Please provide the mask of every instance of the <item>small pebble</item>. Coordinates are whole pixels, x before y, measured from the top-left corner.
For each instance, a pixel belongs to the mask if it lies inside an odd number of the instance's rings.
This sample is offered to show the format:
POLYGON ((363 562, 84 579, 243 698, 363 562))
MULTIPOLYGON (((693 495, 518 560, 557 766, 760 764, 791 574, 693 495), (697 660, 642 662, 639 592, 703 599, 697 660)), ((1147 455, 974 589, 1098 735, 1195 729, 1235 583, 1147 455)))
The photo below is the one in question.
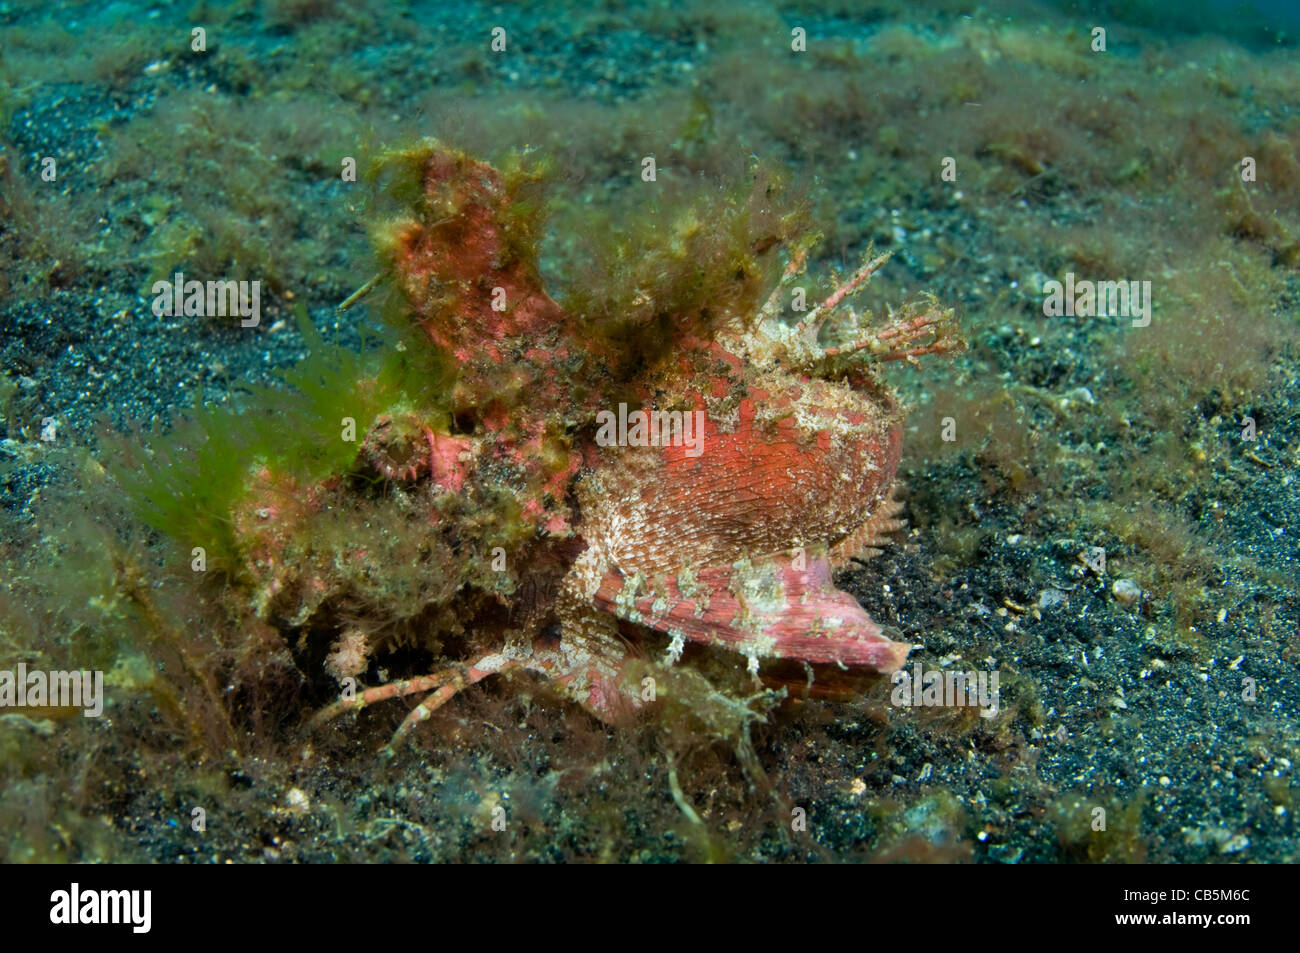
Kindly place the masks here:
POLYGON ((1049 588, 1041 591, 1038 598, 1038 608, 1043 609, 1051 608, 1065 602, 1067 598, 1065 593, 1061 590, 1053 588, 1049 588))
POLYGON ((1125 606, 1131 606, 1138 602, 1142 595, 1142 589, 1133 580, 1126 578, 1116 579, 1112 586, 1112 594, 1119 603, 1125 606))
POLYGON ((1228 854, 1237 853, 1249 847, 1251 842, 1244 834, 1238 833, 1224 843, 1220 850, 1222 854, 1228 854))

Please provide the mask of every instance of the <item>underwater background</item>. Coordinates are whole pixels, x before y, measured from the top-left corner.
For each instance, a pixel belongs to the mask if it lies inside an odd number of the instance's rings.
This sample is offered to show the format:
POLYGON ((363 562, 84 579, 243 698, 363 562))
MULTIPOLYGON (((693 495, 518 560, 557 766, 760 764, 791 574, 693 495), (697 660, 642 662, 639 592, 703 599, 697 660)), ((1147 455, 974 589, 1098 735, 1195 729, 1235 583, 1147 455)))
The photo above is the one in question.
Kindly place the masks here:
MULTIPOLYGON (((560 861, 1295 862, 1295 764, 1300 753, 1300 8, 1289 2, 643 2, 440 4, 303 0, 192 4, 0 2, 0 668, 102 671, 105 711, 9 703, 0 710, 0 858, 10 862, 560 861), (360 664, 364 685, 425 674, 435 657, 420 635, 455 553, 430 558, 381 498, 365 502, 388 547, 347 583, 369 600, 354 618, 275 619, 258 613, 233 573, 192 573, 187 533, 200 526, 239 553, 227 510, 260 460, 296 454, 307 469, 336 464, 317 444, 317 420, 337 421, 368 362, 398 353, 380 294, 337 308, 376 273, 375 236, 403 200, 371 173, 426 136, 507 168, 512 154, 545 159, 546 186, 528 235, 557 301, 636 301, 637 263, 692 261, 669 224, 746 180, 757 163, 782 172, 820 237, 808 260, 826 293, 873 248, 893 254, 860 298, 876 314, 928 293, 957 314, 965 352, 887 371, 908 409, 900 468, 907 526, 880 555, 835 577, 928 670, 997 671, 999 711, 892 705, 888 679, 843 700, 790 699, 734 732, 673 712, 613 728, 524 675, 487 679, 444 705, 390 754, 381 750, 415 702, 393 700, 315 729, 308 720, 336 695, 340 632, 402 620, 402 635, 360 664), (157 314, 154 286, 176 274, 261 283, 261 321, 157 314), (1149 281, 1150 315, 1048 313, 1055 281, 1149 281), (648 198, 642 160, 654 156, 662 189, 648 198), (344 157, 356 158, 358 181, 339 175, 344 157)), ((692 234, 728 218, 699 212, 692 234)))

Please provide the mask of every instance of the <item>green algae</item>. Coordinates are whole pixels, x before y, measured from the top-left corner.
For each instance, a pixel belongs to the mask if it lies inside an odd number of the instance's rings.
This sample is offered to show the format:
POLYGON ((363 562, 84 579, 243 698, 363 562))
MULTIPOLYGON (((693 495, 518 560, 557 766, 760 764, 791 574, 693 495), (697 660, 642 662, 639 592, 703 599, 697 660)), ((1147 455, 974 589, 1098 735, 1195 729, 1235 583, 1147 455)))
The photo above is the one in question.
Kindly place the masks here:
POLYGON ((232 525, 232 511, 244 495, 254 468, 268 467, 310 484, 347 468, 356 456, 356 447, 341 438, 345 418, 354 417, 368 425, 382 410, 407 398, 400 385, 411 376, 399 363, 391 367, 378 388, 361 388, 360 383, 377 369, 376 358, 325 343, 301 307, 297 317, 310 354, 300 365, 281 373, 287 388, 251 388, 234 406, 205 404, 201 391, 196 405, 167 438, 156 434, 147 450, 133 441, 119 441, 116 453, 108 456, 110 471, 134 502, 137 514, 146 523, 187 545, 207 548, 213 569, 236 575, 241 557, 232 525))

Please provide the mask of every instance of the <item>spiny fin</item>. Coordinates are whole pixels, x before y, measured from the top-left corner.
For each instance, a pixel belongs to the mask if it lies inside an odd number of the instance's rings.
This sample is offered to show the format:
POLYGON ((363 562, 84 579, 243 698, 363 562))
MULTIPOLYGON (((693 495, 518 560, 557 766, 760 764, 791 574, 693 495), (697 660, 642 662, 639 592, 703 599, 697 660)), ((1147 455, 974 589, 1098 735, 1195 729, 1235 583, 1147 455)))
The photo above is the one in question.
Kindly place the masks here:
POLYGON ((882 546, 888 544, 894 534, 906 527, 907 521, 899 518, 906 504, 898 498, 896 486, 867 520, 833 546, 828 553, 833 570, 838 571, 846 567, 852 559, 864 561, 880 554, 882 546))
POLYGON ((723 646, 755 659, 785 659, 863 667, 890 674, 902 666, 912 646, 891 641, 850 595, 835 588, 831 580, 831 565, 825 554, 807 555, 800 560, 786 552, 652 581, 614 571, 605 573, 593 598, 596 606, 624 619, 689 641, 723 646))

